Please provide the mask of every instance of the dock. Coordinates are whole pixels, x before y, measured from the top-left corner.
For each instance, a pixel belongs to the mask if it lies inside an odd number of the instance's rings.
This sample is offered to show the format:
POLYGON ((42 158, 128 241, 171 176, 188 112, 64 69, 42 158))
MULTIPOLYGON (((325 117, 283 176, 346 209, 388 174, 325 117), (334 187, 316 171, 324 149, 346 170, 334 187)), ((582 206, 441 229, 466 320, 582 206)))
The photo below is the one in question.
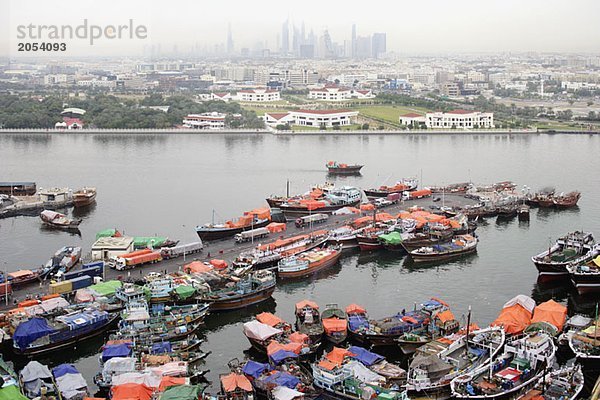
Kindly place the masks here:
MULTIPOLYGON (((195 260, 206 261, 213 259, 224 259, 229 265, 240 253, 250 251, 259 244, 265 244, 280 239, 305 234, 324 229, 332 230, 348 224, 358 217, 372 214, 372 212, 359 214, 345 215, 331 215, 325 223, 316 224, 312 228, 297 228, 293 222, 287 222, 287 230, 276 235, 271 235, 263 240, 238 244, 233 237, 221 240, 205 242, 203 251, 186 257, 180 257, 163 261, 153 264, 147 264, 130 270, 118 271, 106 267, 104 271, 104 280, 136 280, 151 272, 167 273, 182 270, 184 265, 195 260)), ((29 297, 41 296, 48 294, 48 287, 51 281, 43 281, 15 289, 7 304, 5 299, 0 298, 0 311, 15 307, 14 303, 25 300, 29 297)), ((418 206, 428 210, 432 205, 441 206, 443 202, 433 202, 433 198, 442 196, 434 196, 432 197, 405 201, 377 210, 381 212, 385 212, 394 215, 413 206, 418 206)), ((445 194, 444 199, 444 205, 450 207, 463 207, 477 202, 476 200, 470 199, 458 194, 445 194)), ((91 262, 88 256, 84 256, 80 262, 84 263, 91 262)), ((79 263, 71 271, 81 268, 79 263)))

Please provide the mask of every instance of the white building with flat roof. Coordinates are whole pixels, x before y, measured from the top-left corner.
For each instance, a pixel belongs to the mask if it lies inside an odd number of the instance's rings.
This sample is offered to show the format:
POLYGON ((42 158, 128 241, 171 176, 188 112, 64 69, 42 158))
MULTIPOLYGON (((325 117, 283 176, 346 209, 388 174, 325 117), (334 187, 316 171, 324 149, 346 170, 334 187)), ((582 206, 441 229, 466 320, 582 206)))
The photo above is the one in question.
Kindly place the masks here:
POLYGON ((215 112, 210 113, 196 114, 190 114, 186 116, 183 120, 183 124, 185 128, 201 129, 205 129, 216 130, 225 128, 225 120, 226 114, 215 112))
POLYGON ((416 113, 406 113, 408 114, 404 114, 400 115, 399 120, 400 124, 406 126, 419 125, 426 122, 426 118, 425 115, 420 114, 416 113))
POLYGON ((458 109, 444 113, 440 112, 427 113, 425 116, 425 123, 427 128, 436 129, 454 129, 493 128, 494 126, 493 113, 468 110, 462 110, 458 109))
POLYGON ((267 89, 250 89, 248 90, 241 90, 237 92, 236 96, 236 100, 244 102, 269 102, 278 101, 281 99, 279 90, 267 89))
POLYGON ((338 110, 299 110, 286 113, 265 113, 265 123, 270 126, 274 126, 288 124, 293 125, 314 127, 319 128, 323 126, 327 128, 331 128, 335 126, 347 126, 351 125, 358 114, 358 111, 338 110))
POLYGON ((92 261, 103 260, 109 260, 110 258, 114 258, 120 255, 132 252, 134 248, 134 237, 101 237, 92 245, 91 252, 92 261))
POLYGON ((370 89, 361 90, 334 86, 326 86, 322 87, 309 89, 308 98, 313 100, 328 101, 342 101, 352 99, 370 99, 375 97, 370 89))

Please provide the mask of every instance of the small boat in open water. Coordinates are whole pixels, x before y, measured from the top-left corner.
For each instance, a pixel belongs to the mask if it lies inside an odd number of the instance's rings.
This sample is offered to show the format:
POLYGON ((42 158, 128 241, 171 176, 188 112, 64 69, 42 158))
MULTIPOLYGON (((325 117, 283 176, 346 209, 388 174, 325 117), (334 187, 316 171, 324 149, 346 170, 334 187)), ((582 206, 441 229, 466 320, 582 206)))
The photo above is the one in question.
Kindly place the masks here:
POLYGON ((327 169, 328 169, 328 173, 333 174, 348 175, 359 174, 361 169, 365 165, 339 163, 336 161, 328 161, 326 165, 327 169))
POLYGON ((75 207, 84 207, 89 205, 93 203, 96 199, 97 191, 95 187, 85 187, 81 189, 73 192, 73 201, 75 207))
POLYGON ((51 210, 44 210, 40 213, 40 217, 44 225, 54 228, 66 230, 78 230, 78 227, 82 221, 81 219, 73 219, 69 218, 65 215, 51 210))

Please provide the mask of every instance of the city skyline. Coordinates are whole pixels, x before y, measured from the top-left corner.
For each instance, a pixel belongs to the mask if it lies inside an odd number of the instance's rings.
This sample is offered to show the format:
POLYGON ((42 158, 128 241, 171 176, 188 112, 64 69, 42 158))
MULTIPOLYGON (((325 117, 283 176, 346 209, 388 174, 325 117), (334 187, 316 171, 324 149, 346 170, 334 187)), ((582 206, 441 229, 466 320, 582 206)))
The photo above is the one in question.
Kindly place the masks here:
MULTIPOLYGON (((149 55, 149 48, 160 49, 160 54, 178 53, 184 55, 197 53, 242 55, 242 48, 249 52, 266 49, 271 53, 278 53, 286 48, 299 56, 301 44, 293 41, 298 35, 307 38, 311 35, 318 41, 322 36, 342 47, 352 40, 354 25, 357 39, 379 33, 386 33, 385 41, 388 52, 401 54, 481 52, 598 52, 600 48, 596 42, 588 39, 600 36, 600 26, 594 22, 600 13, 600 3, 587 0, 578 0, 576 9, 586 11, 577 15, 577 23, 563 17, 574 9, 572 5, 559 1, 542 2, 537 0, 525 3, 490 1, 483 13, 472 0, 460 0, 447 4, 441 1, 431 0, 415 4, 399 4, 396 13, 382 5, 368 7, 352 1, 341 8, 338 2, 320 4, 312 0, 305 2, 305 7, 296 10, 293 6, 273 7, 274 1, 264 0, 250 4, 219 3, 210 5, 178 0, 165 7, 134 0, 123 4, 110 0, 102 3, 63 1, 60 8, 48 2, 35 1, 36 7, 27 6, 12 0, 1 5, 3 13, 2 55, 20 56, 16 50, 18 26, 31 24, 44 25, 81 24, 85 18, 91 23, 103 26, 123 24, 132 19, 148 28, 148 37, 143 40, 120 40, 117 46, 114 40, 101 40, 91 48, 85 40, 69 40, 69 56, 104 55, 149 55), (283 38, 283 24, 287 21, 289 37, 283 38), (110 12, 118 7, 119 13, 110 12)), ((348 50, 356 56, 356 43, 348 50)))

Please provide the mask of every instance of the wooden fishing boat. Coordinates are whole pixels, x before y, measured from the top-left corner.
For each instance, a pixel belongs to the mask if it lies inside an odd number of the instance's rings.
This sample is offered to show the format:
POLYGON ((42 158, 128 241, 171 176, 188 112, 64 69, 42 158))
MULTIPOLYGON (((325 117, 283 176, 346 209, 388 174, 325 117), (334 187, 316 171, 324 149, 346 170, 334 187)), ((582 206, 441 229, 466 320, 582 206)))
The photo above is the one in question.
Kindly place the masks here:
POLYGON ((347 319, 348 317, 345 311, 340 308, 337 304, 327 304, 325 309, 321 315, 321 320, 324 328, 325 338, 333 344, 340 344, 346 340, 348 333, 348 323, 347 319))
MULTIPOLYGON (((579 294, 592 294, 600 292, 600 255, 596 255, 596 257, 583 263, 573 263, 566 267, 572 282, 579 294)), ((600 247, 600 245, 596 245, 596 247, 600 247)))
POLYGON ((308 252, 302 253, 299 255, 285 258, 280 261, 277 268, 277 273, 280 279, 299 278, 309 276, 317 272, 330 267, 337 263, 341 255, 341 248, 325 248, 323 249, 314 249, 308 252))
POLYGON ((452 260, 462 257, 469 254, 475 253, 477 250, 478 239, 470 235, 460 235, 453 238, 451 242, 446 244, 437 244, 430 247, 422 247, 409 253, 412 259, 415 263, 436 262, 440 262, 452 260))
POLYGON ((211 291, 198 297, 204 302, 209 303, 211 311, 224 311, 237 309, 256 304, 271 298, 276 286, 276 280, 273 272, 266 270, 260 270, 247 275, 234 284, 232 288, 228 288, 216 291, 211 291))
POLYGON ((293 396, 311 399, 316 397, 320 392, 313 387, 313 381, 311 373, 302 364, 295 360, 286 359, 281 365, 275 365, 260 363, 250 360, 246 361, 240 370, 249 379, 253 386, 258 397, 264 399, 274 399, 279 398, 281 390, 290 397, 293 396))
POLYGON ((42 393, 42 388, 46 392, 46 396, 51 397, 60 398, 60 392, 57 387, 54 377, 47 366, 42 364, 37 361, 31 361, 19 372, 19 380, 23 394, 25 394, 26 398, 33 399, 40 398, 42 393))
POLYGON ((223 224, 218 224, 212 223, 199 226, 196 227, 196 232, 201 240, 206 241, 221 239, 233 236, 238 233, 249 230, 265 227, 271 222, 270 211, 268 208, 262 209, 262 208, 245 212, 236 222, 228 221, 223 224))
POLYGON ((296 328, 297 331, 308 336, 312 346, 317 347, 320 345, 324 333, 324 329, 319 312, 319 306, 313 302, 308 300, 304 300, 295 304, 296 328))
POLYGON ((506 206, 502 206, 497 208, 497 220, 501 221, 505 221, 510 220, 516 217, 518 213, 518 206, 514 205, 508 205, 506 206))
POLYGON ((96 200, 97 191, 95 187, 85 187, 72 193, 73 194, 73 199, 74 207, 83 207, 91 205, 96 200))
POLYGON ((416 352, 414 358, 410 361, 407 382, 407 387, 409 394, 418 397, 445 398, 450 396, 450 382, 458 376, 464 375, 488 363, 501 351, 505 341, 505 333, 501 327, 492 327, 479 330, 446 336, 435 340, 419 348, 416 352))
POLYGON ((85 310, 58 316, 48 319, 36 317, 22 323, 17 327, 13 336, 13 350, 17 355, 34 356, 48 353, 66 348, 71 348, 86 340, 103 334, 108 330, 116 326, 119 318, 119 314, 110 314, 106 312, 92 309, 85 310))
POLYGON ((450 309, 440 309, 432 314, 432 323, 428 326, 405 333, 397 339, 398 344, 404 354, 413 354, 417 349, 433 340, 458 332, 460 323, 455 318, 450 309))
POLYGON ((569 346, 577 358, 577 361, 585 367, 597 368, 600 362, 600 320, 598 317, 598 306, 596 306, 596 315, 595 320, 591 320, 590 324, 581 329, 575 331, 569 338, 569 346))
POLYGON ((351 226, 343 226, 338 228, 331 230, 329 234, 328 243, 334 246, 338 246, 343 250, 351 249, 355 248, 359 246, 357 238, 357 234, 363 229, 354 230, 351 226))
POLYGON ((557 208, 570 208, 576 206, 581 196, 581 193, 577 191, 575 191, 565 194, 560 194, 559 196, 555 196, 553 200, 554 206, 557 208))
POLYGON ((374 353, 362 347, 356 346, 350 346, 347 350, 351 353, 350 357, 359 361, 369 369, 374 372, 384 377, 388 382, 402 386, 406 385, 407 372, 403 368, 389 362, 382 356, 376 353, 374 353))
POLYGON ((390 194, 397 193, 402 193, 406 191, 412 191, 417 189, 418 185, 418 180, 413 178, 403 178, 392 186, 388 186, 384 185, 378 188, 368 189, 364 190, 366 197, 385 197, 390 194))
POLYGON ((528 335, 511 337, 507 340, 502 354, 494 358, 492 362, 486 362, 470 372, 455 377, 450 384, 453 397, 469 399, 485 399, 508 398, 536 384, 544 375, 549 367, 554 363, 556 348, 552 339, 548 334, 537 332, 528 335))
POLYGON ((573 400, 577 399, 583 388, 584 384, 584 377, 581 365, 577 364, 556 369, 552 369, 545 374, 532 389, 528 390, 523 394, 516 399, 518 400, 573 400))
POLYGON ((341 187, 341 188, 329 191, 323 194, 322 198, 316 199, 304 199, 289 201, 279 205, 280 208, 288 220, 317 213, 328 214, 345 207, 354 207, 361 203, 362 193, 359 189, 352 187, 341 187))
POLYGON ((570 264, 576 264, 585 263, 600 254, 600 245, 596 245, 595 240, 592 233, 579 231, 570 232, 556 240, 555 244, 550 247, 546 250, 530 258, 538 270, 539 275, 547 279, 559 279, 568 277, 569 273, 566 268, 570 264))
POLYGON ((219 375, 219 379, 221 384, 221 390, 218 397, 219 399, 230 400, 253 400, 255 394, 253 386, 246 376, 241 373, 235 372, 230 372, 232 373, 219 375))
POLYGON ((365 165, 339 163, 336 161, 328 161, 326 165, 329 174, 344 175, 348 175, 359 174, 361 169, 365 165))
POLYGON ((82 221, 81 219, 73 219, 69 218, 65 215, 51 210, 44 210, 40 213, 40 217, 44 225, 54 228, 65 230, 78 230, 78 227, 82 221))
POLYGON ((521 221, 529 221, 530 219, 530 206, 526 204, 521 204, 517 209, 518 220, 521 221))
POLYGON ((409 253, 422 247, 426 247, 450 242, 452 239, 453 233, 452 229, 444 229, 442 230, 431 230, 428 232, 424 232, 406 235, 404 239, 400 243, 403 248, 409 253))
POLYGON ((23 286, 31 283, 38 282, 40 275, 39 271, 23 270, 11 272, 7 273, 7 278, 13 287, 23 286))

